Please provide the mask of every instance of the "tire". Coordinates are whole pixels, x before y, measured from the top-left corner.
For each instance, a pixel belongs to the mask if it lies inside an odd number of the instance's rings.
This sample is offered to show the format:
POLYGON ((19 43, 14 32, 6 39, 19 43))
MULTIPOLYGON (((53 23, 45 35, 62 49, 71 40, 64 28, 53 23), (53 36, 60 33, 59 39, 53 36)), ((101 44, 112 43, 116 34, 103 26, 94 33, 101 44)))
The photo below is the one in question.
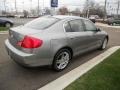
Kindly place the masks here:
POLYGON ((111 24, 114 26, 116 26, 116 23, 111 24))
POLYGON ((9 28, 10 26, 11 28, 11 23, 7 22, 5 23, 5 27, 9 28))
POLYGON ((53 61, 53 65, 52 65, 54 70, 57 71, 61 71, 65 69, 68 65, 72 57, 72 56, 71 52, 67 49, 62 49, 58 51, 55 56, 53 61))
POLYGON ((100 49, 103 50, 106 48, 108 41, 108 39, 106 37, 103 41, 101 46, 100 49))

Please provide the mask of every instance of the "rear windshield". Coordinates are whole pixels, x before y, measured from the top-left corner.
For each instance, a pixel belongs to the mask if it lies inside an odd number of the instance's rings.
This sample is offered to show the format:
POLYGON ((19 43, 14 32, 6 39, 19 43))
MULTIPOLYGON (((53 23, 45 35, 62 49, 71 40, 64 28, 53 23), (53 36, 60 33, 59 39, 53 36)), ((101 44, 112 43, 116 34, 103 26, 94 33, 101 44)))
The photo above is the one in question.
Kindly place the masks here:
POLYGON ((25 24, 24 26, 29 28, 41 30, 45 29, 49 27, 55 23, 60 20, 61 19, 59 19, 52 17, 42 17, 40 18, 39 18, 29 22, 30 23, 25 24))

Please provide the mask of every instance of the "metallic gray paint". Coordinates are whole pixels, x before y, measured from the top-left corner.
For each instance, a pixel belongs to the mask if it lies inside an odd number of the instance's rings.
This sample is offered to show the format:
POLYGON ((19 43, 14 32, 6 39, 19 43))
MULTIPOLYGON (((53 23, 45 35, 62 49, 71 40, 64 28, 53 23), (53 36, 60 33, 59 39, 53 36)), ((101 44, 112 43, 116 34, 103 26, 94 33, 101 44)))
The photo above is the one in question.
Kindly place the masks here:
POLYGON ((13 28, 10 29, 10 37, 5 41, 5 45, 8 52, 8 53, 12 59, 19 63, 23 65, 32 67, 35 66, 52 65, 55 54, 62 48, 67 47, 71 48, 73 52, 73 56, 75 56, 88 51, 99 48, 104 40, 104 39, 107 35, 108 34, 104 31, 95 32, 91 31, 77 32, 65 32, 64 26, 64 22, 65 23, 68 21, 76 19, 80 19, 84 20, 84 18, 73 16, 61 16, 57 15, 59 16, 53 16, 53 17, 61 19, 61 20, 50 27, 44 30, 38 30, 27 28, 23 26, 21 26, 13 28), (25 49, 20 47, 16 45, 17 42, 24 38, 25 35, 27 35, 43 40, 43 44, 40 48, 32 49, 25 49))

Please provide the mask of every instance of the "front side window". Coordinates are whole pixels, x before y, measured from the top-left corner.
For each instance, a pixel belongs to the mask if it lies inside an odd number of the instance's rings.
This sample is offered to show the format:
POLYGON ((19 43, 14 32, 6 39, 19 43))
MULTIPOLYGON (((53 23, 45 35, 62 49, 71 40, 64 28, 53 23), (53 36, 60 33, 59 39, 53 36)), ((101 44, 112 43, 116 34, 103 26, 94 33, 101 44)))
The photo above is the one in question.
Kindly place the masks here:
POLYGON ((84 29, 83 24, 81 20, 73 20, 69 21, 69 22, 72 32, 79 32, 84 31, 84 29))
POLYGON ((51 17, 41 17, 43 18, 39 18, 32 21, 24 25, 24 26, 29 28, 41 30, 45 29, 49 27, 58 21, 59 21, 59 19, 51 17))
POLYGON ((95 25, 90 21, 88 20, 84 20, 85 28, 86 26, 86 31, 95 31, 96 29, 95 25))

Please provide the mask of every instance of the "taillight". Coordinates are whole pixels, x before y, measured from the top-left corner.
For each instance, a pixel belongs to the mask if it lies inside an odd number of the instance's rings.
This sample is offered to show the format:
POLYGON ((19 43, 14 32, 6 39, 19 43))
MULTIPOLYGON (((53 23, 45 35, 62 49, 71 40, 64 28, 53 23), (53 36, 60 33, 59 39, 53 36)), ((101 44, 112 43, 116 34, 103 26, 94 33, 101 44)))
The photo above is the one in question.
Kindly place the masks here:
POLYGON ((24 48, 37 48, 41 46, 43 42, 42 40, 32 37, 28 36, 25 36, 23 40, 18 42, 17 45, 18 45, 24 48))

